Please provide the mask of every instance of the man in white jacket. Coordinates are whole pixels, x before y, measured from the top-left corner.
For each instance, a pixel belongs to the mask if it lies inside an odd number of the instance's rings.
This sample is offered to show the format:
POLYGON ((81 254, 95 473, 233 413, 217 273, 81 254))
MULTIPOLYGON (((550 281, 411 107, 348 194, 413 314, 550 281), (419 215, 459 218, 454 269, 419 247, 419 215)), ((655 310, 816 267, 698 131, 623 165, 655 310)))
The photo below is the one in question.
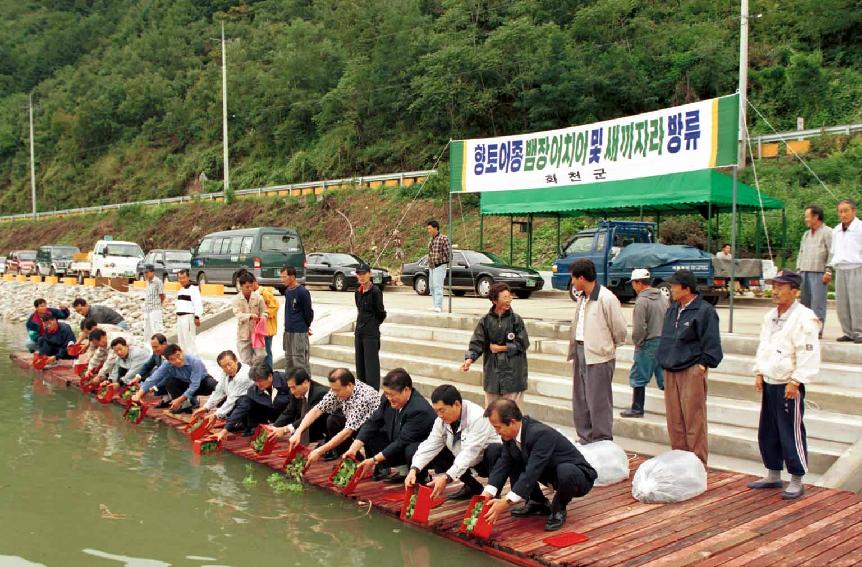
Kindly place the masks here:
POLYGON ((748 484, 753 489, 782 488, 781 473, 785 465, 791 476, 791 481, 782 494, 783 499, 796 499, 804 493, 802 478, 808 469, 806 431, 803 423, 805 388, 820 370, 820 349, 819 340, 820 322, 816 314, 796 300, 802 280, 800 274, 782 269, 772 281, 774 301, 778 306, 767 313, 763 323, 754 369, 756 389, 763 394, 758 435, 759 446, 763 462, 768 471, 766 477, 748 484))
POLYGON ((446 384, 438 387, 432 392, 431 399, 432 405, 438 416, 427 439, 420 444, 412 460, 410 470, 405 480, 406 489, 411 489, 429 466, 433 467, 438 474, 428 485, 432 488, 432 502, 441 495, 448 483, 458 479, 463 482, 463 487, 447 498, 451 500, 466 500, 483 492, 483 486, 472 475, 471 468, 476 468, 479 474, 487 476, 501 453, 502 445, 498 436, 484 415, 484 408, 468 400, 463 400, 461 394, 454 386, 446 384))

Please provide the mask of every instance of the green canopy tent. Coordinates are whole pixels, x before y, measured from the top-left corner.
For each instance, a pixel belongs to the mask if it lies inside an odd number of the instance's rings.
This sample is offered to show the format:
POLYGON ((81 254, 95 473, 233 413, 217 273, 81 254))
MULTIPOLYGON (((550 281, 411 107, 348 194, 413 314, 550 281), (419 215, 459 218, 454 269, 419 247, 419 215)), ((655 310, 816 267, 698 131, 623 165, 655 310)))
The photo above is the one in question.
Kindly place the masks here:
MULTIPOLYGON (((661 214, 699 214, 706 218, 709 237, 712 241, 712 219, 722 212, 731 213, 733 206, 733 178, 713 169, 688 172, 578 186, 574 185, 525 190, 490 191, 481 194, 481 215, 509 216, 513 220, 515 216, 528 216, 528 265, 530 261, 532 217, 554 217, 558 218, 557 243, 559 247, 559 218, 586 215, 600 217, 650 215, 660 221, 661 214)), ((759 195, 756 189, 737 181, 736 212, 759 212, 761 208, 782 211, 782 225, 786 225, 783 201, 764 195, 759 195)), ((761 215, 756 215, 759 227, 761 215)), ((480 242, 484 233, 480 228, 480 242)))

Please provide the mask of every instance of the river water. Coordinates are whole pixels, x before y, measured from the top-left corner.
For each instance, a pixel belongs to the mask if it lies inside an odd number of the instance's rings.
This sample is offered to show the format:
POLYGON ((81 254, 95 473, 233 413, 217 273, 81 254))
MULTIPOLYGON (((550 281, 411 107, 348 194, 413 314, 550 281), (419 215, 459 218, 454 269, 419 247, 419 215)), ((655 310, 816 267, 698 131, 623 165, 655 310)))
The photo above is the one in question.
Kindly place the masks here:
POLYGON ((204 566, 468 566, 503 565, 486 555, 359 506, 355 502, 310 486, 300 493, 276 494, 266 479, 273 471, 228 454, 194 458, 187 438, 175 430, 146 420, 135 428, 123 422, 119 405, 104 406, 79 391, 46 383, 34 373, 13 366, 7 354, 21 342, 18 333, 0 325, 0 567, 45 565, 49 567, 126 565, 131 567, 204 566))

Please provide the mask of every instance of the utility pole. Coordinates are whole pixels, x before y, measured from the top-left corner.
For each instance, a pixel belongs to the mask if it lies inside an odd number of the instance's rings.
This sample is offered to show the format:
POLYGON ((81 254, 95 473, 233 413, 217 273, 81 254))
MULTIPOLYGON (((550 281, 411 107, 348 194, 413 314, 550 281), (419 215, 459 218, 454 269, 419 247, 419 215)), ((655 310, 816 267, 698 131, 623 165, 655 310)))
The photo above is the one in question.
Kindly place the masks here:
POLYGON ((29 94, 29 133, 30 155, 30 169, 31 191, 32 213, 34 220, 37 214, 36 192, 35 169, 34 135, 33 116, 33 108, 32 93, 29 94))
POLYGON ((738 167, 743 168, 746 164, 746 121, 747 99, 748 40, 749 20, 749 0, 741 0, 740 29, 740 51, 739 74, 739 130, 738 167))
POLYGON ((228 133, 227 94, 226 54, 226 45, 224 35, 224 22, 221 22, 221 29, 222 65, 222 91, 223 125, 223 160, 224 182, 224 190, 225 202, 229 203, 233 201, 233 194, 230 187, 229 168, 228 133))

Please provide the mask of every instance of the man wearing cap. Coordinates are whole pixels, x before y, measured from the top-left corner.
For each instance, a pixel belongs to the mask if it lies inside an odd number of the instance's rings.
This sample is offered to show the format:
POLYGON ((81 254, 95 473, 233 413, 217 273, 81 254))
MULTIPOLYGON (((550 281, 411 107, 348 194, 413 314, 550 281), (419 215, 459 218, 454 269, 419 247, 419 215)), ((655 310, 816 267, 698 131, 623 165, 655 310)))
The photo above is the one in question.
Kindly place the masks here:
POLYGON ((837 341, 862 344, 862 222, 856 217, 857 205, 852 199, 844 199, 838 203, 837 210, 840 222, 832 231, 831 259, 827 268, 827 275, 830 281, 834 269, 837 311, 843 334, 837 341))
POLYGON ((567 359, 573 363, 573 413, 577 434, 582 444, 613 439, 613 402, 612 385, 615 366, 616 349, 625 342, 627 326, 618 298, 607 288, 599 284, 594 263, 588 259, 576 259, 571 266, 572 287, 580 293, 571 327, 571 334, 567 359))
POLYGON ((144 277, 147 283, 147 287, 145 293, 143 314, 144 316, 144 338, 148 341, 154 334, 163 332, 163 325, 162 306, 165 296, 162 280, 155 277, 155 269, 153 265, 148 264, 144 266, 144 277))
POLYGON ((354 337, 355 353, 355 361, 358 379, 379 391, 380 385, 380 367, 379 360, 380 338, 380 324, 386 319, 386 313, 383 302, 383 295, 379 288, 371 282, 371 268, 365 263, 361 263, 355 269, 359 285, 355 293, 355 303, 358 311, 354 337))
POLYGON ((820 348, 818 336, 821 324, 816 314, 796 300, 802 281, 802 275, 783 269, 771 282, 773 286, 773 298, 776 308, 768 312, 763 321, 754 367, 756 390, 762 394, 758 441, 763 462, 767 470, 767 476, 749 484, 750 489, 782 488, 781 472, 785 466, 791 475, 791 481, 782 494, 783 499, 796 499, 804 493, 802 478, 807 471, 807 444, 805 428, 803 423, 805 387, 818 373, 820 364, 820 348))
POLYGON ((629 281, 637 297, 633 312, 632 339, 635 349, 633 366, 630 371, 630 384, 633 389, 632 407, 621 412, 621 418, 639 418, 644 416, 645 390, 654 373, 659 390, 664 390, 664 378, 662 369, 657 363, 656 355, 661 337, 661 332, 665 314, 669 305, 669 298, 658 289, 651 286, 651 275, 648 269, 634 269, 629 281))
POLYGON ((697 280, 690 270, 678 270, 667 280, 671 285, 672 304, 665 315, 657 357, 665 376, 665 401, 667 426, 672 449, 691 451, 706 465, 708 457, 706 400, 707 390, 707 370, 718 366, 723 357, 720 341, 719 320, 714 307, 702 299, 697 290, 697 280))

